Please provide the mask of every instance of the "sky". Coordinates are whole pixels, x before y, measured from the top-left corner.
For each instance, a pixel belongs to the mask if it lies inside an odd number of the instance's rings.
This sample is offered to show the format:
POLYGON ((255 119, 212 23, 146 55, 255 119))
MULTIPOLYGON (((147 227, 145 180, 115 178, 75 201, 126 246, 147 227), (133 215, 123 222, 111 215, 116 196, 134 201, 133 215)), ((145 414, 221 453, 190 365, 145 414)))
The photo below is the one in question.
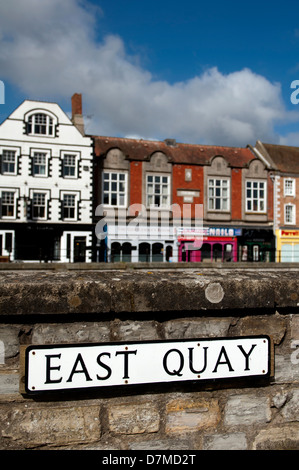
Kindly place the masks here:
POLYGON ((154 0, 148 1, 136 0, 0 0, 0 79, 4 85, 4 99, 0 105, 0 123, 4 120, 26 99, 57 102, 67 114, 71 115, 71 96, 75 93, 82 93, 85 130, 87 134, 159 140, 171 138, 183 143, 232 146, 254 145, 257 140, 269 143, 299 146, 299 34, 298 5, 296 0, 273 1, 205 0, 154 0))

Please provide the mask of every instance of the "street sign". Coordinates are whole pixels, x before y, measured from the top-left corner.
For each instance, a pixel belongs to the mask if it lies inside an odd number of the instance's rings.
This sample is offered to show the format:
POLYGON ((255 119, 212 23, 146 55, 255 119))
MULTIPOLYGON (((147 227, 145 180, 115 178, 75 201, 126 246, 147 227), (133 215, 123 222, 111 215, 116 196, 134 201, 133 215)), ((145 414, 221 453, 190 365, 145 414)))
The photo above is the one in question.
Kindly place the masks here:
POLYGON ((25 393, 31 393, 93 388, 161 383, 213 380, 245 377, 266 377, 270 375, 270 338, 266 336, 249 337, 181 340, 173 341, 157 341, 118 343, 44 345, 29 346, 25 350, 25 393))

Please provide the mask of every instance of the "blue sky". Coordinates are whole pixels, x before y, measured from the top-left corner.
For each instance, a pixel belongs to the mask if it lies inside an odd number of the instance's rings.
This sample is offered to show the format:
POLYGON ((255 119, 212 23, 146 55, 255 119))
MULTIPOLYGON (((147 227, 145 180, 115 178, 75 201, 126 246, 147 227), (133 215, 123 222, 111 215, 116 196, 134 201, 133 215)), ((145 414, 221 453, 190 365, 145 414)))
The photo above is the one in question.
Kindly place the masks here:
POLYGON ((291 104, 291 82, 299 79, 299 22, 297 18, 297 2, 293 0, 265 2, 218 1, 165 0, 146 2, 134 0, 25 0, 5 0, 0 3, 0 79, 5 83, 5 104, 0 104, 0 121, 4 120, 24 99, 55 100, 69 114, 71 94, 82 93, 86 132, 96 134, 151 139, 174 138, 181 142, 238 146, 254 144, 256 140, 299 146, 299 105, 291 104))

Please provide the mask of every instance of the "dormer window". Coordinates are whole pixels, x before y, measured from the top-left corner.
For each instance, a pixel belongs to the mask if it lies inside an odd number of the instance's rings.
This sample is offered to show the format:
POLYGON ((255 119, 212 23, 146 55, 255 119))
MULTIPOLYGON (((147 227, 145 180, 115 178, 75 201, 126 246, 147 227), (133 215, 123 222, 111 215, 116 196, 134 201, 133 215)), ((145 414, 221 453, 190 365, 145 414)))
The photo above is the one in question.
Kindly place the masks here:
POLYGON ((26 121, 26 127, 28 135, 45 136, 54 137, 55 135, 55 125, 57 120, 52 116, 48 114, 41 112, 37 112, 29 115, 26 121))

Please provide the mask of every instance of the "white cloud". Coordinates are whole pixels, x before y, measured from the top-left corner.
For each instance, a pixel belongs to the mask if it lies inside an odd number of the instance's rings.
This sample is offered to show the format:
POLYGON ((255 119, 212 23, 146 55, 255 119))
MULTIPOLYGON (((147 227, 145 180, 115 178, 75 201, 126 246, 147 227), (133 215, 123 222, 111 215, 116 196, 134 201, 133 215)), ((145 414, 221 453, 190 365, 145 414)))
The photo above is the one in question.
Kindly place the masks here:
POLYGON ((1 77, 15 84, 31 99, 69 99, 74 92, 82 93, 84 114, 93 116, 87 127, 87 132, 102 135, 137 135, 141 137, 162 139, 170 137, 182 142, 228 145, 245 145, 259 139, 266 141, 278 140, 273 131, 275 122, 286 118, 286 112, 282 101, 280 86, 246 69, 225 75, 216 68, 211 68, 201 75, 184 82, 172 84, 154 79, 151 73, 140 66, 137 59, 128 55, 122 39, 116 35, 106 36, 101 43, 96 41, 100 24, 97 20, 100 12, 86 2, 74 0, 11 0, 0 4, 0 65, 1 77))
POLYGON ((299 147, 299 132, 291 132, 283 136, 281 136, 278 143, 281 145, 285 145, 290 146, 299 147))

